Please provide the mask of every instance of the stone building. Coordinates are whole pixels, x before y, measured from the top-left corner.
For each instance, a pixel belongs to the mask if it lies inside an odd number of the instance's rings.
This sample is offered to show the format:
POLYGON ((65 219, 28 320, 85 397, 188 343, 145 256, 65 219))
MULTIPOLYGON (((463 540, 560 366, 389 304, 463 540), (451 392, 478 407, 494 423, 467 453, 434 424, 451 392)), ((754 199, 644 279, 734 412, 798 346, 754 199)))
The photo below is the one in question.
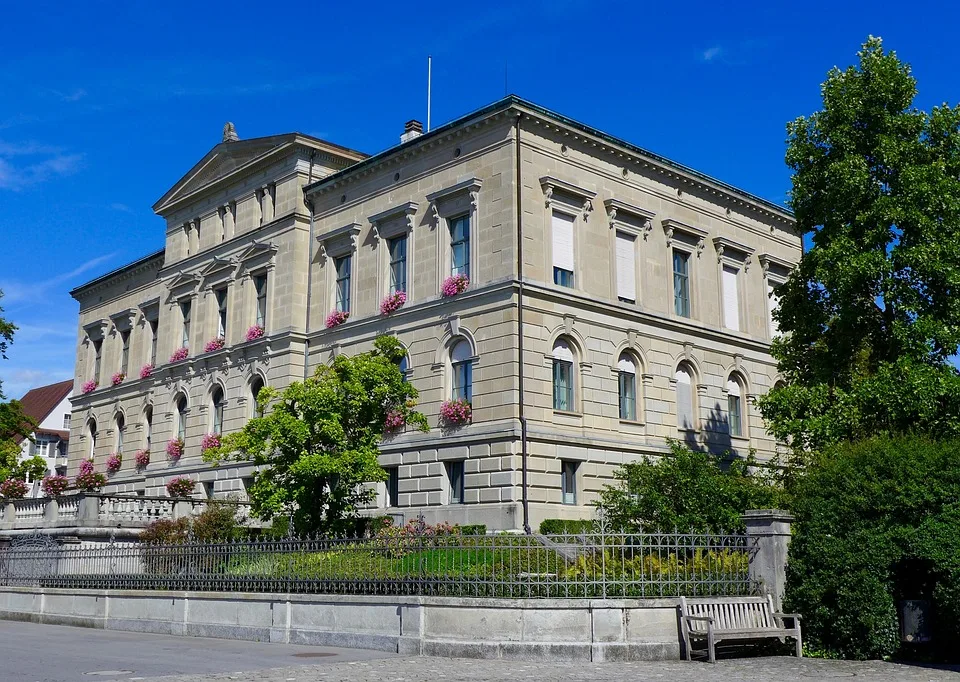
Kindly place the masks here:
POLYGON ((801 243, 788 210, 606 134, 512 96, 426 133, 412 120, 398 145, 371 157, 297 133, 239 141, 229 123, 219 143, 153 207, 167 224, 165 249, 79 287, 80 327, 70 450, 72 468, 92 453, 100 470, 108 454, 122 448, 125 464, 111 479, 111 489, 157 495, 173 473, 197 477, 210 497, 242 492, 253 472, 243 466, 208 467, 199 456, 204 434, 237 429, 254 413, 253 397, 262 385, 284 387, 338 354, 367 351, 378 334, 395 334, 409 352, 402 369, 420 392, 420 405, 434 427, 429 433, 401 432, 384 437, 381 460, 390 477, 378 490, 378 505, 384 512, 507 529, 536 527, 543 518, 589 518, 589 504, 620 463, 666 452, 672 437, 718 452, 771 456, 776 449, 753 402, 776 382, 776 367, 769 355, 775 287, 801 257, 801 243), (440 404, 458 396, 472 403, 472 422, 457 426, 439 424, 440 404), (445 279, 459 274, 470 279, 464 292, 443 297, 445 279), (381 314, 381 302, 396 291, 405 292, 404 304, 389 316, 381 314), (149 448, 151 463, 140 471, 133 467, 133 451, 149 448), (185 450, 178 462, 168 460, 167 444, 181 437, 185 450), (344 323, 328 328, 325 321, 334 310, 350 314, 344 323))

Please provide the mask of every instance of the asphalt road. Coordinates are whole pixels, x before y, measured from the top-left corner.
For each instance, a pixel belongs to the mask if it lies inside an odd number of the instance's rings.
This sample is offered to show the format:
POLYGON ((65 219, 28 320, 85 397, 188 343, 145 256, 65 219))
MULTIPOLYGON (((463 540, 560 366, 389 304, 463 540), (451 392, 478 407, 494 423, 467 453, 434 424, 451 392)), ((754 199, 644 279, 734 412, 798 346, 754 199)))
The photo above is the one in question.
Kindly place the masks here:
POLYGON ((241 673, 274 668, 376 659, 392 655, 374 651, 261 643, 229 640, 144 634, 5 621, 0 621, 0 682, 101 682, 161 676, 204 676, 212 674, 241 673))

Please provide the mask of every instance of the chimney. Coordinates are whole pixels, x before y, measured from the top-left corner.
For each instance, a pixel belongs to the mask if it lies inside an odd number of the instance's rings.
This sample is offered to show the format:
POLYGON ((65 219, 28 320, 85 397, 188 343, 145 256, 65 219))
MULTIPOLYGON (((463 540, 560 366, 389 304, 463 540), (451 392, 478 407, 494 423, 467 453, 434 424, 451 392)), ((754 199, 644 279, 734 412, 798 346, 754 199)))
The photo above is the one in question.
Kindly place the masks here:
POLYGON ((401 137, 401 144, 420 136, 423 134, 423 127, 422 123, 416 120, 410 120, 405 125, 405 130, 401 137))

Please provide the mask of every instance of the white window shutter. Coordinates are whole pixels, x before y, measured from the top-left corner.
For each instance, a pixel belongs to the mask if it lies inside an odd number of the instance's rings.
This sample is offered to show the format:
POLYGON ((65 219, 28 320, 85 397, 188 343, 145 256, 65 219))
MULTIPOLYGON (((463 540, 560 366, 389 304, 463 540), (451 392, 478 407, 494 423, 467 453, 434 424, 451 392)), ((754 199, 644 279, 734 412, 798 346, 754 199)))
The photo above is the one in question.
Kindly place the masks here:
POLYGON ((768 280, 768 295, 769 313, 770 335, 773 338, 779 335, 779 331, 777 322, 773 317, 773 312, 779 307, 779 298, 775 292, 776 282, 768 280))
POLYGON ((696 428, 693 417, 692 386, 691 378, 688 372, 682 369, 678 369, 675 375, 676 383, 677 412, 678 426, 680 428, 692 429, 696 428))
POLYGON ((552 217, 553 259, 554 267, 573 272, 574 266, 573 229, 574 217, 555 212, 552 217))
POLYGON ((729 329, 736 330, 740 330, 739 311, 738 272, 735 268, 728 266, 724 266, 722 274, 722 288, 724 319, 724 326, 729 329))
POLYGON ((617 297, 633 301, 636 301, 635 242, 634 237, 621 232, 616 232, 616 269, 617 297))

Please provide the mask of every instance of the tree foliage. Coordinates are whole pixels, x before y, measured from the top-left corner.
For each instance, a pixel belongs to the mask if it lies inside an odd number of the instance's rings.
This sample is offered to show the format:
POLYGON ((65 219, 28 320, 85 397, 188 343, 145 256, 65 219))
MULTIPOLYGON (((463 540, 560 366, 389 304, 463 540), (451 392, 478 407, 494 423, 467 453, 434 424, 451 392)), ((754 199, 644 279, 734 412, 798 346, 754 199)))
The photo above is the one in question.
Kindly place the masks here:
POLYGON ((292 384, 281 392, 266 387, 259 394, 258 403, 262 416, 250 420, 241 431, 224 436, 220 446, 203 454, 208 461, 250 461, 260 467, 250 492, 253 511, 264 520, 289 515, 297 533, 346 534, 352 532, 358 507, 372 499, 374 493, 361 484, 385 480, 386 476, 377 459, 387 414, 401 412, 406 424, 427 431, 426 417, 414 409, 418 392, 405 379, 398 365, 405 352, 397 339, 385 336, 377 338, 372 351, 352 356, 338 355, 330 366, 320 365, 312 378, 292 384))
MULTIPOLYGON (((13 335, 17 328, 16 326, 4 318, 0 315, 0 352, 0 358, 4 359, 8 358, 6 354, 9 344, 13 342, 13 335)), ((0 382, 0 401, 4 396, 2 390, 2 382, 0 382)), ((0 299, 3 299, 3 292, 0 290, 0 299)), ((0 307, 0 313, 1 315, 4 308, 0 307)))
POLYGON ((0 402, 0 481, 10 478, 17 478, 25 480, 29 477, 40 478, 47 471, 44 458, 35 457, 19 462, 22 438, 32 438, 32 433, 36 425, 35 421, 23 412, 22 404, 17 399, 6 402, 0 402))
POLYGON ((604 486, 598 505, 611 527, 631 531, 655 529, 716 533, 743 531, 742 513, 747 510, 780 507, 782 495, 781 487, 772 475, 751 472, 757 462, 735 458, 725 461, 707 453, 693 450, 676 441, 671 441, 672 455, 626 463, 614 473, 619 484, 604 486))
POLYGON ((775 437, 793 444, 797 452, 816 450, 833 442, 883 433, 919 432, 960 435, 960 376, 949 360, 957 354, 960 329, 960 107, 940 106, 927 113, 912 106, 918 89, 909 66, 884 49, 880 39, 870 37, 859 53, 859 65, 831 71, 822 87, 823 109, 789 123, 786 162, 794 172, 790 201, 800 234, 812 243, 788 281, 777 289, 781 301, 776 316, 782 335, 771 348, 787 384, 762 398, 759 405, 775 437))

